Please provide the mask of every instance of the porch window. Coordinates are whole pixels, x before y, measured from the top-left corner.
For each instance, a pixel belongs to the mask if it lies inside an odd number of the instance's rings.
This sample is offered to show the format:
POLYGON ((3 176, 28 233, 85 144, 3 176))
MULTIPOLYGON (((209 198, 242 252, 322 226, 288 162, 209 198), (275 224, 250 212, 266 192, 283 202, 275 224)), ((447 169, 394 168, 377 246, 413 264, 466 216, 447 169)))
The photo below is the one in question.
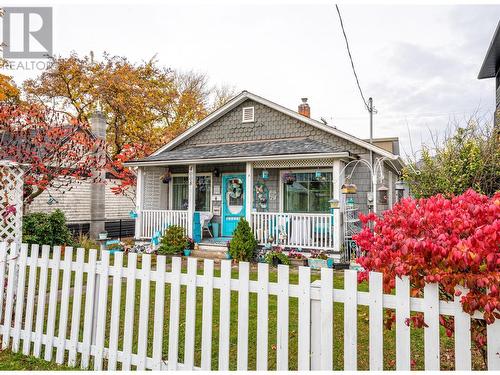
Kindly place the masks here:
MULTIPOLYGON (((196 175, 196 182, 195 205, 195 211, 210 211, 211 193, 211 175, 196 175)), ((172 181, 172 210, 188 210, 188 176, 173 176, 172 181)))
POLYGON ((295 213, 324 213, 329 211, 329 201, 332 196, 332 172, 322 172, 320 178, 316 177, 316 172, 306 172, 304 173, 294 173, 296 179, 292 185, 284 184, 283 204, 284 212, 295 213))

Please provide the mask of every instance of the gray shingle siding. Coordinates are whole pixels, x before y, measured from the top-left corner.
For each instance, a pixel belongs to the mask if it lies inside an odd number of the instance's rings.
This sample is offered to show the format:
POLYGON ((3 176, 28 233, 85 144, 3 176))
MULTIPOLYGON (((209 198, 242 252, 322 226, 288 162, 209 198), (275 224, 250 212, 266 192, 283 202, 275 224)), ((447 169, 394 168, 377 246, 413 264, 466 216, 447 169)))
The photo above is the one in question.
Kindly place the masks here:
POLYGON ((328 133, 322 130, 286 115, 273 109, 251 100, 247 100, 199 132, 182 143, 174 149, 182 149, 189 146, 223 143, 229 143, 262 140, 268 140, 303 137, 318 141, 340 150, 348 150, 353 153, 358 154, 362 154, 367 153, 367 150, 351 142, 328 133), (255 122, 251 123, 242 123, 242 108, 252 106, 255 108, 255 122))

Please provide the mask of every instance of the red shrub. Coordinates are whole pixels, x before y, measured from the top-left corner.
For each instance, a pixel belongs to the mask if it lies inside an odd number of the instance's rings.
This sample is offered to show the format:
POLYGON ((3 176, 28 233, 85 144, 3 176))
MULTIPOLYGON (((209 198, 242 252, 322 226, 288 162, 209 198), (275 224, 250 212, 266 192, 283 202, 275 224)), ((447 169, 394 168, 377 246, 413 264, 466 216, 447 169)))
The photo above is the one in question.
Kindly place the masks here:
MULTIPOLYGON (((461 195, 448 199, 440 195, 419 199, 404 199, 381 217, 359 215, 364 225, 362 232, 353 238, 366 254, 357 260, 366 270, 360 274, 360 279, 366 279, 369 271, 384 272, 384 287, 386 292, 390 292, 395 286, 395 276, 409 275, 412 288, 412 296, 422 296, 425 282, 439 282, 441 298, 451 300, 455 294, 455 286, 462 286, 468 288, 469 292, 461 298, 463 310, 471 314, 480 310, 488 324, 500 318, 500 300, 499 296, 500 276, 500 192, 490 198, 470 190, 461 195), (373 230, 366 224, 370 221, 374 223, 373 230)), ((450 331, 453 326, 450 319, 442 319, 441 323, 450 331)), ((475 339, 476 343, 484 343, 484 338, 476 332, 475 339)))

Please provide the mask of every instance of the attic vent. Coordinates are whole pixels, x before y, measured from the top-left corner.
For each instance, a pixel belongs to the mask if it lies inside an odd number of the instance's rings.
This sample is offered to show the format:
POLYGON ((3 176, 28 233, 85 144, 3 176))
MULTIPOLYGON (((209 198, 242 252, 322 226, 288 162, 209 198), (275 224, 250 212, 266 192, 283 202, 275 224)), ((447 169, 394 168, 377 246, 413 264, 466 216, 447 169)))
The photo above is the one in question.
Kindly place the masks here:
POLYGON ((242 122, 245 123, 250 122, 254 122, 254 107, 244 107, 242 111, 242 122))

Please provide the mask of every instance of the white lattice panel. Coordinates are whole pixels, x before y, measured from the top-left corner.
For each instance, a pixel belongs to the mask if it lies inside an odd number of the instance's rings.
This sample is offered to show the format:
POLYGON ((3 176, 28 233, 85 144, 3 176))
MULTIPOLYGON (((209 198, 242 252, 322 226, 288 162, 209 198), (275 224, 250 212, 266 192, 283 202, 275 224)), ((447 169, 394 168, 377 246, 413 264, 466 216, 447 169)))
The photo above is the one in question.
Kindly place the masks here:
POLYGON ((17 242, 21 242, 22 238, 23 193, 23 177, 24 173, 23 168, 19 164, 8 161, 0 161, 0 185, 1 189, 0 202, 0 241, 17 242))
POLYGON ((327 167, 333 165, 333 158, 325 158, 321 159, 306 159, 284 160, 269 160, 257 161, 253 163, 255 168, 285 168, 308 167, 327 167))

